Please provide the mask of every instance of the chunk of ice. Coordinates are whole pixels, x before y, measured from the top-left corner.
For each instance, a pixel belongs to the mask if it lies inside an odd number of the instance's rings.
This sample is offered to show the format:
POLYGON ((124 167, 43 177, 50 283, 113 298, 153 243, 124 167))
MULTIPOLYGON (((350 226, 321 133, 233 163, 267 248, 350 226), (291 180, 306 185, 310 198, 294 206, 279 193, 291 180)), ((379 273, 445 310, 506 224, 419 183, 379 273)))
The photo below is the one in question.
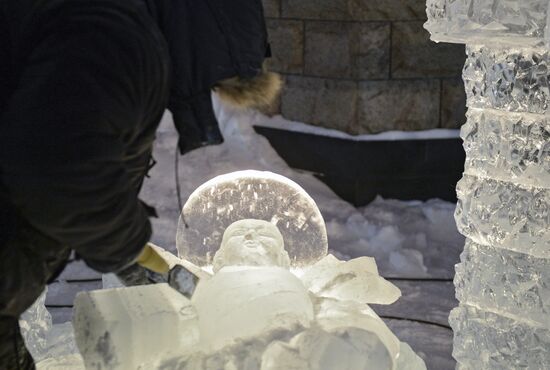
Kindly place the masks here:
POLYGON ((240 339, 251 338, 271 330, 279 328, 292 328, 296 326, 308 327, 313 319, 313 307, 307 291, 299 279, 286 269, 275 267, 244 268, 240 267, 225 267, 208 281, 201 280, 192 298, 193 303, 199 313, 199 322, 202 346, 205 351, 210 352, 218 350, 240 339))
POLYGON ((121 369, 154 368, 159 362, 176 355, 182 355, 193 349, 199 339, 196 313, 189 300, 166 284, 152 285, 81 293, 76 296, 73 322, 75 329, 76 342, 88 369, 121 369))
POLYGON ((19 322, 21 332, 28 350, 36 361, 46 358, 48 354, 47 349, 47 335, 52 326, 52 318, 45 305, 45 301, 47 292, 47 288, 37 299, 21 316, 19 322))
POLYGON ((390 370, 394 367, 391 356, 385 347, 374 333, 356 328, 340 328, 332 332, 328 332, 320 329, 312 328, 301 333, 292 339, 288 345, 276 342, 269 346, 262 356, 262 365, 261 370, 301 369, 306 370, 329 370, 336 369, 359 370, 375 369, 380 370, 390 370))
POLYGON ((397 287, 380 276, 374 259, 367 257, 358 258, 345 262, 337 262, 335 257, 331 256, 310 267, 301 278, 305 286, 316 296, 341 300, 349 300, 366 304, 390 304, 395 302, 401 295, 400 291, 397 287))

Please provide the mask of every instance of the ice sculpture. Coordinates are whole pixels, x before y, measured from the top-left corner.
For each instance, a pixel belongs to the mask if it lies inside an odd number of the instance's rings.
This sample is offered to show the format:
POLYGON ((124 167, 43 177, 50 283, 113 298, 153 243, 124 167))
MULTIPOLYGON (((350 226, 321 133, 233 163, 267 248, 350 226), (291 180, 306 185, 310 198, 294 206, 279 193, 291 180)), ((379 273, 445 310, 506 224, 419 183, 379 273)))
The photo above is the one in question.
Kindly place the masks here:
POLYGON ((211 279, 202 280, 195 291, 192 301, 198 313, 202 352, 183 359, 169 361, 165 366, 189 369, 242 368, 268 370, 281 369, 327 370, 342 367, 352 369, 398 369, 402 367, 420 370, 425 369, 424 363, 405 345, 402 352, 400 342, 377 315, 365 303, 374 302, 384 304, 392 303, 401 295, 397 288, 379 276, 374 259, 364 258, 343 262, 330 255, 311 266, 299 278, 288 270, 288 259, 280 233, 275 225, 269 222, 251 219, 238 221, 228 227, 224 234, 222 244, 213 259, 217 272, 211 279))
POLYGON ((144 368, 195 370, 243 369, 259 370, 290 369, 324 370, 346 366, 351 370, 375 369, 386 370, 426 370, 424 363, 407 345, 402 344, 367 303, 389 304, 400 298, 399 290, 380 276, 373 258, 360 258, 345 262, 327 254, 327 242, 324 222, 314 201, 296 184, 278 175, 253 171, 242 171, 217 178, 200 187, 188 201, 181 216, 178 234, 178 249, 181 255, 203 265, 213 262, 213 276, 187 260, 170 257, 170 265, 183 264, 198 274, 200 281, 190 301, 164 285, 114 289, 81 294, 76 299, 75 326, 78 345, 87 366, 99 369, 144 368))
POLYGON ((173 356, 185 354, 194 349, 199 340, 197 328, 197 315, 189 300, 166 284, 152 285, 79 293, 75 300, 73 324, 75 329, 75 339, 87 369, 108 369, 112 370, 143 369, 156 369, 160 362, 173 356))
POLYGON ((548 118, 550 110, 549 0, 428 0, 428 21, 426 25, 434 40, 467 43, 467 58, 463 73, 468 101, 468 121, 461 131, 467 156, 464 177, 456 187, 459 200, 455 216, 459 229, 468 239, 456 271, 455 284, 460 306, 451 313, 450 322, 455 332, 454 355, 461 369, 546 369, 550 367, 550 125, 548 118))
POLYGON ((224 234, 220 248, 215 255, 213 261, 213 271, 217 272, 225 266, 277 266, 285 268, 290 268, 290 258, 284 247, 284 239, 280 232, 276 226, 266 221, 249 219, 235 222, 227 228, 224 234), (247 252, 243 253, 243 247, 247 252))
POLYGON ((299 185, 287 178, 270 172, 248 170, 236 172, 216 177, 202 185, 192 193, 183 208, 178 226, 177 239, 177 246, 180 257, 200 266, 212 264, 212 258, 220 246, 223 233, 231 223, 244 219, 256 219, 268 221, 276 225, 280 231, 285 241, 285 248, 289 255, 293 266, 304 266, 315 262, 326 255, 328 247, 327 235, 323 218, 313 199, 299 185))

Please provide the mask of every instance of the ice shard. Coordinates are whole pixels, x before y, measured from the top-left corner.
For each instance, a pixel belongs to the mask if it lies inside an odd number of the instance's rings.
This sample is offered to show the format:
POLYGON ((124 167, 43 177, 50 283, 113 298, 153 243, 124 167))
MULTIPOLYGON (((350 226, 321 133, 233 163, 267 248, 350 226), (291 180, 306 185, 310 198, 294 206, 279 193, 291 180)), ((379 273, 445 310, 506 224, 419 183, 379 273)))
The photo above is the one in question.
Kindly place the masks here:
POLYGON ((375 260, 369 257, 363 257, 344 262, 337 260, 331 255, 310 267, 301 278, 305 286, 314 294, 319 297, 332 298, 344 301, 352 301, 365 304, 393 304, 401 295, 399 289, 394 285, 383 278, 379 275, 375 260))
POLYGON ((97 369, 122 370, 129 369, 154 369, 162 361, 177 355, 183 355, 193 349, 199 340, 197 315, 189 300, 166 284, 151 285, 80 293, 75 300, 75 305, 73 322, 75 329, 76 342, 84 360, 87 369, 97 369))
POLYGON ((467 56, 463 74, 467 96, 468 122, 461 130, 467 156, 464 177, 457 186, 458 204, 455 215, 459 231, 467 237, 466 247, 456 268, 455 284, 460 306, 451 313, 450 322, 455 334, 453 355, 458 360, 458 369, 547 369, 550 365, 550 124, 548 120, 550 109, 549 0, 427 0, 428 21, 425 26, 435 41, 467 43, 467 56))
POLYGON ((23 338, 29 351, 32 355, 34 359, 38 361, 48 356, 48 349, 47 336, 52 327, 52 318, 45 305, 47 289, 46 289, 31 306, 20 316, 19 324, 23 338))

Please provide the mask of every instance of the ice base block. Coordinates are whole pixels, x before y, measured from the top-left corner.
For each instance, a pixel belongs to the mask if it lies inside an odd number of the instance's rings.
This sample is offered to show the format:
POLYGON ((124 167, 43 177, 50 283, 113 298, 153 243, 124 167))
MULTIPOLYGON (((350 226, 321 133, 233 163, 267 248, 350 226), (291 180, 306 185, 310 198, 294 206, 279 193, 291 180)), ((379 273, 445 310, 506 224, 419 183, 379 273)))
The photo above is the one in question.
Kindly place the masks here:
POLYGON ((76 342, 87 369, 103 370, 153 369, 163 361, 176 356, 182 356, 195 347, 199 339, 197 315, 189 300, 166 284, 152 285, 86 292, 78 295, 75 300, 73 321, 76 342))

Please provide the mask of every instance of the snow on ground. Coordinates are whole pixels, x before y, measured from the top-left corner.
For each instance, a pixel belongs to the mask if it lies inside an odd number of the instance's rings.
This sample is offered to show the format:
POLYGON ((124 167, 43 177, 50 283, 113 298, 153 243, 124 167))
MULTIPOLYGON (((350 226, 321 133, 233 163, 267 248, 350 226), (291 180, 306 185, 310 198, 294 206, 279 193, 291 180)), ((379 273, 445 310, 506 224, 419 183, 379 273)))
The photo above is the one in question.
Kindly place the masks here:
MULTIPOLYGON (((286 121, 282 117, 270 118, 256 112, 239 112, 223 107, 215 100, 216 112, 225 141, 222 145, 200 148, 179 158, 179 192, 183 203, 196 188, 213 177, 234 171, 251 169, 271 171, 290 178, 302 186, 316 201, 327 224, 330 250, 342 258, 366 255, 375 257, 383 276, 452 278, 454 265, 463 246, 463 239, 456 230, 453 218, 454 204, 439 200, 431 200, 426 202, 386 200, 379 198, 365 207, 358 209, 341 199, 327 186, 311 174, 291 169, 279 156, 264 137, 255 133, 253 125, 264 125, 304 132, 308 125, 286 121)), ((174 174, 175 149, 177 138, 169 113, 164 118, 159 129, 154 155, 158 163, 151 173, 151 179, 145 182, 142 197, 159 211, 160 218, 153 221, 155 230, 153 241, 170 250, 175 251, 176 226, 179 214, 176 183, 174 174)), ((434 130, 421 133, 388 133, 361 137, 366 140, 381 139, 444 138, 455 137, 457 130, 434 130)), ((314 129, 309 126, 309 132, 349 138, 344 134, 322 129, 314 129)))
POLYGON ((387 141, 410 140, 443 139, 449 139, 460 138, 460 129, 437 129, 405 132, 403 131, 388 131, 376 134, 358 135, 353 135, 337 130, 324 128, 299 122, 289 121, 279 115, 272 117, 263 117, 257 120, 255 124, 259 126, 283 129, 291 131, 343 139, 355 141, 387 141))

